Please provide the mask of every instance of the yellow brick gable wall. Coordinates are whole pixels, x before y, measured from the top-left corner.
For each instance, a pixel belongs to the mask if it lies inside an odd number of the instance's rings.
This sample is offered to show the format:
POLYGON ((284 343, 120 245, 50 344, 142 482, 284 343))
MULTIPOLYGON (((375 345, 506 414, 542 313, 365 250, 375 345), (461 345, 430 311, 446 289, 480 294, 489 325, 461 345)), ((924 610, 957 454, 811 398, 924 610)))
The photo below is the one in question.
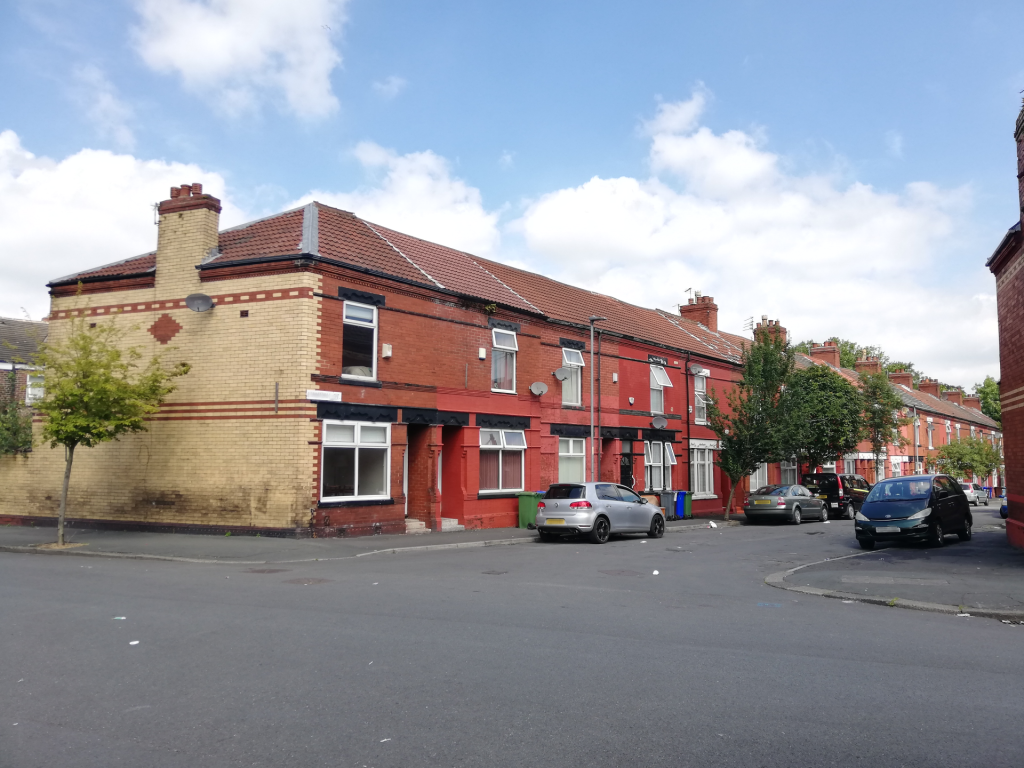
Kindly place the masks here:
MULTIPOLYGON (((318 388, 309 377, 317 369, 320 304, 321 277, 311 272, 265 275, 202 283, 188 279, 199 259, 177 258, 168 280, 160 279, 161 259, 155 288, 55 298, 51 310, 51 339, 58 340, 67 332, 74 312, 86 322, 115 322, 128 330, 125 344, 138 347, 145 355, 160 354, 168 364, 185 361, 193 366, 144 433, 76 452, 68 503, 68 518, 165 524, 293 528, 307 525, 312 504, 317 435, 314 408, 306 399, 306 390, 318 388), (200 292, 213 296, 218 305, 210 312, 196 313, 183 306, 185 294, 200 292), (161 344, 149 330, 165 314, 181 327, 167 344, 161 344)), ((28 457, 0 457, 0 518, 57 515, 65 452, 38 444, 28 457)), ((171 247, 161 232, 161 248, 171 247)), ((42 424, 35 424, 38 441, 42 424)))

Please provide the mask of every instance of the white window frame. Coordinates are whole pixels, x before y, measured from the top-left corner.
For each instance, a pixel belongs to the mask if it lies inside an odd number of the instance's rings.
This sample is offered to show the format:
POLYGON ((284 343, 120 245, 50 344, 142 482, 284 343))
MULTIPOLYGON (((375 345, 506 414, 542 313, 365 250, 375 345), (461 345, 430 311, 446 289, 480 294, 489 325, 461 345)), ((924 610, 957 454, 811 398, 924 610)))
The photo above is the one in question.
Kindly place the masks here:
POLYGON ((952 441, 952 426, 950 421, 946 419, 945 423, 946 439, 947 445, 952 441))
POLYGON ((903 457, 895 456, 890 458, 891 477, 902 477, 902 461, 903 457))
POLYGON ((934 429, 934 423, 932 417, 926 417, 926 428, 928 440, 927 449, 934 449, 934 439, 933 435, 934 429))
POLYGON ((961 425, 958 423, 955 424, 957 442, 960 442, 961 438, 961 434, 960 433, 961 429, 961 425))
POLYGON ((665 444, 661 441, 644 441, 645 455, 645 491, 654 493, 670 489, 671 482, 666 487, 665 474, 665 444), (661 482, 656 485, 652 482, 653 468, 658 467, 661 472, 661 482))
POLYGON ((326 502, 389 499, 390 494, 391 424, 386 422, 369 422, 330 420, 324 420, 321 425, 320 500, 326 502), (324 465, 328 448, 355 448, 354 481, 356 494, 351 496, 332 496, 328 497, 323 495, 324 475, 324 465), (358 494, 360 448, 384 452, 384 470, 385 486, 383 494, 358 494), (354 442, 328 441, 327 432, 328 425, 347 426, 354 426, 354 442), (385 444, 361 442, 361 427, 375 427, 384 428, 386 437, 385 444))
POLYGON ((671 491, 673 486, 672 479, 672 467, 677 465, 677 461, 672 444, 669 442, 664 442, 664 467, 663 474, 664 490, 671 491))
POLYGON ((586 438, 575 438, 559 437, 559 446, 558 455, 559 459, 558 472, 558 483, 569 483, 586 482, 587 476, 587 467, 586 460, 587 456, 586 443, 586 438), (582 468, 580 481, 562 477, 562 458, 568 459, 577 460, 582 468))
POLYGON ((780 480, 782 485, 794 485, 798 483, 798 467, 795 456, 791 461, 782 461, 780 464, 780 480), (792 480, 788 479, 789 473, 791 473, 792 480))
POLYGON ((768 484, 768 464, 760 464, 756 470, 750 476, 749 484, 751 493, 768 484))
POLYGON ((650 364, 650 383, 651 397, 650 410, 652 414, 661 414, 665 413, 664 393, 664 388, 672 388, 673 385, 663 365, 650 364), (660 409, 655 408, 655 392, 659 393, 656 397, 660 398, 660 409))
POLYGON ((856 474, 856 459, 848 459, 844 458, 844 474, 856 474))
POLYGON ((700 499, 717 498, 714 488, 714 450, 710 448, 691 448, 691 462, 693 470, 693 478, 694 482, 693 499, 700 499))
POLYGON ((480 428, 480 452, 492 451, 499 453, 498 466, 498 489, 479 489, 479 494, 505 494, 525 490, 525 454, 527 446, 524 430, 516 430, 480 428), (518 487, 512 488, 504 487, 502 452, 515 451, 522 453, 520 464, 520 475, 518 487), (483 436, 485 432, 498 432, 500 437, 500 445, 483 445, 483 436), (508 435, 513 433, 522 436, 522 445, 509 445, 508 435))
POLYGON ((562 388, 562 404, 572 406, 582 406, 582 370, 585 366, 584 358, 581 351, 562 347, 562 367, 568 371, 570 376, 561 382, 562 388), (575 389, 576 399, 572 398, 573 392, 571 388, 575 389))
MULTIPOLYGON (((372 375, 368 377, 352 374, 347 374, 342 371, 341 378, 362 381, 376 381, 377 373, 377 349, 379 326, 379 315, 377 306, 346 300, 343 303, 343 325, 349 325, 366 328, 372 327, 373 331, 372 358, 372 375), (372 310, 373 318, 372 323, 355 318, 349 319, 348 314, 349 306, 372 310)), ((344 361, 344 335, 342 341, 342 365, 344 361)))
POLYGON ((707 376, 704 374, 694 375, 694 423, 702 425, 707 423, 707 376))
POLYGON ((44 374, 27 374, 26 383, 26 390, 25 401, 26 405, 31 405, 40 400, 45 396, 44 379, 44 374))
POLYGON ((836 463, 837 462, 833 461, 829 463, 823 463, 821 466, 824 472, 836 472, 836 463))
POLYGON ((976 438, 976 427, 972 424, 970 428, 971 433, 971 437, 972 439, 976 438))
POLYGON ((492 331, 492 367, 491 380, 492 384, 491 391, 501 393, 516 394, 517 378, 517 369, 518 337, 517 332, 503 329, 495 328, 492 331), (511 355, 512 361, 512 389, 501 389, 493 387, 494 377, 494 368, 497 358, 494 351, 500 351, 506 355, 511 355), (512 336, 511 343, 499 342, 498 333, 512 336))

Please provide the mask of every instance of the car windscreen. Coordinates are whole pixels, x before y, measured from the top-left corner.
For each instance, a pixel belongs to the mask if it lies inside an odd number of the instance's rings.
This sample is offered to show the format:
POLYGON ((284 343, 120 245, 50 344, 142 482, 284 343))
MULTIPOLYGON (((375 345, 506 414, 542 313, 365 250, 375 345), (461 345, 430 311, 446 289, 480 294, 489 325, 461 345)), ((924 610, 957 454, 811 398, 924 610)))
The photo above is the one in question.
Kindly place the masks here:
POLYGON ((769 486, 763 486, 754 491, 752 495, 759 495, 786 496, 790 486, 767 485, 769 486))
POLYGON ((930 478, 904 478, 885 480, 875 485, 867 498, 867 502, 880 502, 903 501, 911 499, 928 499, 931 494, 932 483, 930 478))
POLYGON ((585 498, 586 487, 581 485, 558 484, 550 486, 544 497, 546 499, 576 499, 585 498))
POLYGON ((830 493, 838 491, 837 479, 835 475, 825 474, 808 474, 803 476, 802 485, 806 487, 813 492, 817 492, 830 493))

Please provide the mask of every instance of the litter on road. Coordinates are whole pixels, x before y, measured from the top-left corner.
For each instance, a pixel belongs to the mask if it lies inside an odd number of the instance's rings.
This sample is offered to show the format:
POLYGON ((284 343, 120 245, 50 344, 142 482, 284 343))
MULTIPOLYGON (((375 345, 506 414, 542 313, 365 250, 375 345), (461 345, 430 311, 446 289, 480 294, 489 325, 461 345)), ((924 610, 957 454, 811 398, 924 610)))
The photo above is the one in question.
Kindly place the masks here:
POLYGON ((709 521, 709 527, 712 528, 717 528, 717 526, 715 522, 713 521, 709 521))
POLYGON ((132 646, 138 645, 140 641, 136 640, 134 641, 130 641, 130 643, 128 643, 132 646))
POLYGON ((122 616, 116 616, 111 618, 113 618, 113 620, 126 620, 126 617, 122 616))
POLYGON ((654 570, 653 573, 653 575, 659 575, 659 571, 658 570, 654 570))

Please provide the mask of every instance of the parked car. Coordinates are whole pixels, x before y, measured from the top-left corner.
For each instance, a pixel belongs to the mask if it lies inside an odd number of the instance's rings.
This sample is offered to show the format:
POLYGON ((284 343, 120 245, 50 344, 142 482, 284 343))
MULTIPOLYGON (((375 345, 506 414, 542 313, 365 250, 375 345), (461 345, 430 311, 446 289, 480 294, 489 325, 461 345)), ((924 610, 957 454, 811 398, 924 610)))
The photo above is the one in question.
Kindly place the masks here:
POLYGON ((1005 493, 1001 498, 1000 515, 1002 519, 1008 519, 1008 512, 1007 499, 1005 493))
POLYGON ((799 485, 767 485, 756 489, 748 498, 744 506, 744 512, 749 522, 756 523, 772 519, 782 519, 798 525, 809 515, 823 522, 828 520, 829 512, 827 502, 816 496, 806 487, 799 485))
POLYGON ((812 494, 825 501, 831 510, 835 511, 836 516, 852 520, 866 498, 872 487, 863 476, 851 474, 825 473, 803 474, 801 482, 812 494))
POLYGON ((856 514, 855 533, 861 547, 868 550, 874 549, 878 542, 895 541, 927 541, 936 546, 943 546, 947 534, 956 533, 963 542, 972 538, 972 517, 966 494, 960 483, 947 475, 916 475, 879 481, 872 489, 860 511, 856 514))
POLYGON ((605 543, 611 534, 628 533, 644 533, 653 538, 662 538, 665 528, 665 519, 660 508, 650 504, 631 489, 621 485, 588 482, 584 483, 561 483, 551 485, 539 503, 535 524, 542 540, 549 540, 569 534, 586 534, 593 543, 605 543))
POLYGON ((981 503, 988 507, 989 495, 987 490, 977 483, 961 482, 960 485, 968 499, 969 502, 976 506, 981 503))

